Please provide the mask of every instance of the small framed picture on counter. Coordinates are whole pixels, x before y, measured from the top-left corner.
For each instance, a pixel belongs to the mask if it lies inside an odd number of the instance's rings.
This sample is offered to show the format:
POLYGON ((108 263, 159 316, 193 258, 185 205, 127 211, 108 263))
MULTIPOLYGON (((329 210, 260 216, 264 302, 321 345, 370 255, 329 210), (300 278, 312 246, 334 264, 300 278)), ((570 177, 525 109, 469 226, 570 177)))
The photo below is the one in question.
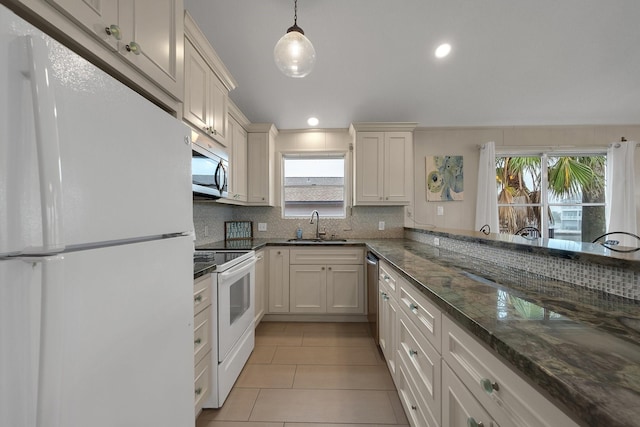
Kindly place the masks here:
POLYGON ((252 239, 253 235, 253 230, 252 221, 225 221, 225 240, 252 239))

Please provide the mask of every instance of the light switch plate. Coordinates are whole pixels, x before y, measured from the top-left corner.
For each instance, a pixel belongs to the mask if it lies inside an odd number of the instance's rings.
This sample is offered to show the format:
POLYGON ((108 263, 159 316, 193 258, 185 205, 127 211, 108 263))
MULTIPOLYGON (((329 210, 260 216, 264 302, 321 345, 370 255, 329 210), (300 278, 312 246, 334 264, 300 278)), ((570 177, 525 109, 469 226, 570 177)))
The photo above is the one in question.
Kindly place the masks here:
POLYGON ((383 231, 381 230, 385 230, 385 222, 383 221, 379 221, 378 230, 383 231))
POLYGON ((442 216, 444 213, 444 211, 443 206, 437 206, 437 214, 438 216, 442 216))
POLYGON ((258 223, 258 231, 267 231, 267 223, 258 223))

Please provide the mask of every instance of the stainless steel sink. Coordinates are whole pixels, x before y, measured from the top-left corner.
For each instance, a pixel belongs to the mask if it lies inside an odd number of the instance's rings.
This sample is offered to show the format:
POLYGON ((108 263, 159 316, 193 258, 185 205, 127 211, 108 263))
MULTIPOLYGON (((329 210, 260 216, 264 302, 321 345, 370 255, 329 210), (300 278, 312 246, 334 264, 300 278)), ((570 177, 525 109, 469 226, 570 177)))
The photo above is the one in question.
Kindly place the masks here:
POLYGON ((287 242, 292 243, 298 243, 302 244, 317 243, 325 244, 328 243, 344 243, 348 241, 345 239, 332 239, 328 240, 318 239, 298 239, 294 238, 292 239, 288 239, 287 242))

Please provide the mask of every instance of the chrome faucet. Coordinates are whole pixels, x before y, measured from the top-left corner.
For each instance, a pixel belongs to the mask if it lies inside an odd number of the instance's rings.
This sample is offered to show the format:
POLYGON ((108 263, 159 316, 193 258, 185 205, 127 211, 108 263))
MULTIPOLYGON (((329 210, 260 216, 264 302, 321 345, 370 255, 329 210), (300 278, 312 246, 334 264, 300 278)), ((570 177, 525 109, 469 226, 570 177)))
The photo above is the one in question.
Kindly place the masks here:
POLYGON ((320 233, 319 228, 319 224, 320 220, 319 217, 319 213, 317 210, 313 210, 311 214, 310 224, 314 224, 314 215, 315 215, 317 219, 316 220, 316 239, 320 239, 320 236, 325 234, 327 233, 320 233))

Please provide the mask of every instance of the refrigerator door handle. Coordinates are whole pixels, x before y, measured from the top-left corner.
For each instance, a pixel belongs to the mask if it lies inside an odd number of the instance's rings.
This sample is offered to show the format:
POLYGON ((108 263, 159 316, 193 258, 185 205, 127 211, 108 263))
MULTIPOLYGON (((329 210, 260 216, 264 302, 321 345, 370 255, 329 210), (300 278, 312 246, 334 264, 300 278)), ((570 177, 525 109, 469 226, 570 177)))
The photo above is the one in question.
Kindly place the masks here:
POLYGON ((63 235, 62 184, 61 161, 56 106, 54 92, 51 86, 51 68, 48 57, 48 49, 44 40, 31 36, 25 36, 27 45, 29 73, 34 111, 36 144, 39 169, 41 209, 42 211, 43 253, 56 253, 65 249, 63 235))

